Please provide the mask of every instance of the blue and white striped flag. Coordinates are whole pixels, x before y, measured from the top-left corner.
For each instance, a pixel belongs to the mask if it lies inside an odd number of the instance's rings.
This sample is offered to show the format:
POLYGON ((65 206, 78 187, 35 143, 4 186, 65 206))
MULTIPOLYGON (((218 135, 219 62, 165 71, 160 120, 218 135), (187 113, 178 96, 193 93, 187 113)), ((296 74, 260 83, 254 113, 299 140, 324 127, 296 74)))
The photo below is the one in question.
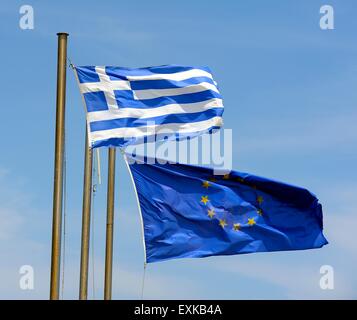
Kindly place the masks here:
POLYGON ((75 67, 78 78, 80 90, 83 96, 87 110, 87 117, 89 144, 93 148, 103 146, 117 146, 121 147, 133 143, 147 141, 148 136, 157 140, 170 138, 192 137, 221 127, 223 110, 222 98, 208 68, 199 68, 171 65, 155 67, 141 68, 132 68, 93 66, 87 66, 75 67))

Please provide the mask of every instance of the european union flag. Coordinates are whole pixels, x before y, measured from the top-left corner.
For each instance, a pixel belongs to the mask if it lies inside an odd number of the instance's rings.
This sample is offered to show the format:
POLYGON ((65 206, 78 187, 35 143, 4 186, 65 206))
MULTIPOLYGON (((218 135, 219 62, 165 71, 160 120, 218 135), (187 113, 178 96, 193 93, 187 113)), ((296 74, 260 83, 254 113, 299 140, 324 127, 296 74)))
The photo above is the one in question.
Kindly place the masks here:
POLYGON ((319 248, 328 243, 323 234, 322 209, 316 197, 306 189, 245 173, 233 171, 225 175, 215 176, 212 169, 182 164, 153 164, 141 163, 129 158, 130 167, 139 200, 143 222, 147 263, 176 258, 206 257, 216 255, 226 255, 261 252, 319 248))

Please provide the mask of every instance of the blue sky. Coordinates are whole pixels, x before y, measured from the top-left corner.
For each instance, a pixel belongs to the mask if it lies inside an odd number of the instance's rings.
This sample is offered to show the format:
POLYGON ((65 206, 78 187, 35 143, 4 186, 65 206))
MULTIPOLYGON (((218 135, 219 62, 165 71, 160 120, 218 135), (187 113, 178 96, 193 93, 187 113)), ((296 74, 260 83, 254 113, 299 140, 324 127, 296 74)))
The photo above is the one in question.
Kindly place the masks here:
MULTIPOLYGON (((233 168, 303 186, 313 191, 324 205, 325 234, 331 244, 319 250, 254 254, 237 256, 178 260, 148 265, 144 297, 150 299, 192 298, 197 299, 306 299, 357 298, 357 278, 355 274, 357 255, 356 228, 357 164, 357 89, 356 1, 281 0, 261 1, 111 1, 92 2, 84 1, 5 1, 0 5, 0 20, 2 75, 0 79, 2 112, 1 135, 4 139, 0 161, 0 298, 48 299, 52 211, 52 193, 55 109, 57 31, 69 32, 68 55, 76 65, 116 65, 132 67, 167 64, 206 65, 211 68, 224 98, 225 110, 225 128, 233 128, 233 168), (33 265, 35 273, 35 290, 22 291, 19 287, 19 268, 23 265, 33 265), (35 30, 20 30, 19 25, 19 7, 28 3, 34 7, 35 30), (335 13, 335 30, 319 29, 319 8, 325 4, 333 5, 335 13), (335 290, 321 290, 319 269, 323 264, 334 267, 335 290)), ((77 299, 78 291, 84 136, 84 111, 73 73, 68 69, 67 94, 67 183, 66 250, 64 299, 77 299)), ((140 298, 143 266, 143 253, 138 212, 133 189, 123 161, 118 154, 117 179, 113 297, 119 299, 140 298)), ((94 258, 90 264, 89 298, 102 298, 105 225, 106 150, 101 150, 103 183, 98 189, 94 205, 94 258)))

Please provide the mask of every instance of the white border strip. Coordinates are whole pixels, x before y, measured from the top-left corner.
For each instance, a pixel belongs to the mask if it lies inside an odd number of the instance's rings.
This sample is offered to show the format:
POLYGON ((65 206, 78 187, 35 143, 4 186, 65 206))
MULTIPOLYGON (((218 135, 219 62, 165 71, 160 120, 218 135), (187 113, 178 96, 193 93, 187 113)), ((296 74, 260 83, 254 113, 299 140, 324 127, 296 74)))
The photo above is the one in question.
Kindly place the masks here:
POLYGON ((128 75, 127 78, 129 81, 148 80, 171 80, 180 81, 194 77, 207 77, 213 79, 212 74, 208 72, 201 69, 198 69, 194 68, 189 70, 184 71, 180 71, 173 73, 167 74, 169 73, 160 74, 158 73, 154 73, 146 75, 128 75))
POLYGON ((217 116, 209 119, 197 122, 175 123, 171 123, 156 125, 154 121, 149 121, 147 125, 142 126, 138 127, 123 127, 105 130, 95 131, 91 132, 91 140, 96 141, 104 140, 112 138, 137 138, 150 135, 159 134, 174 134, 178 133, 183 134, 188 133, 192 133, 206 130, 214 126, 222 126, 223 121, 221 116, 217 116))
MULTIPOLYGON (((84 96, 80 90, 80 92, 81 96, 85 113, 85 117, 87 132, 88 146, 91 150, 92 146, 91 135, 88 118, 87 106, 85 101, 84 96)), ((72 63, 72 68, 79 88, 81 90, 80 82, 78 76, 77 71, 74 65, 72 63)))
POLYGON ((171 104, 160 107, 150 108, 120 108, 116 110, 112 109, 100 111, 94 111, 88 112, 87 119, 90 122, 98 121, 119 119, 124 118, 140 118, 142 119, 167 115, 172 113, 175 114, 191 113, 202 112, 209 109, 216 108, 223 108, 223 104, 222 99, 214 98, 213 99, 187 104, 171 104))
POLYGON ((123 153, 123 157, 126 164, 126 166, 129 172, 134 189, 136 197, 138 207, 141 223, 142 237, 144 252, 144 264, 146 267, 147 261, 146 247, 145 240, 144 226, 141 208, 140 204, 136 187, 133 176, 128 163, 127 158, 124 152, 123 153))

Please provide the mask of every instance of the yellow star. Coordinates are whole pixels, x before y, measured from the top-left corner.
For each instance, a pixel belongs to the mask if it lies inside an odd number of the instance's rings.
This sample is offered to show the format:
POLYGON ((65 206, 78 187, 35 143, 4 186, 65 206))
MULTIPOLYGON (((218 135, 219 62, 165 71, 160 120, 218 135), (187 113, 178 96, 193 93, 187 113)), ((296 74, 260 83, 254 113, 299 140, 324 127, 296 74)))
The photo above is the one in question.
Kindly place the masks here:
POLYGON ((223 179, 227 180, 231 177, 230 176, 229 174, 225 174, 223 177, 223 179))
POLYGON ((237 223, 233 224, 233 229, 234 231, 238 231, 242 228, 241 227, 240 223, 237 223))
POLYGON ((255 225, 256 223, 255 219, 253 218, 248 218, 248 225, 251 226, 255 225))
POLYGON ((211 218, 213 218, 215 214, 214 209, 210 209, 209 208, 208 213, 207 215, 211 218))
POLYGON ((206 205, 208 201, 209 201, 208 196, 201 196, 201 202, 205 204, 206 205))
POLYGON ((258 215, 262 216, 263 214, 263 213, 262 209, 258 208, 257 211, 258 215))
POLYGON ((208 181, 214 182, 218 181, 213 177, 212 177, 208 179, 210 180, 208 181))
POLYGON ((263 200, 263 197, 262 196, 258 196, 257 198, 257 202, 260 204, 258 205, 262 204, 263 200))
POLYGON ((210 187, 211 185, 208 181, 204 181, 202 185, 204 188, 208 189, 209 185, 210 187))
POLYGON ((219 225, 223 228, 226 226, 227 226, 226 220, 224 219, 220 219, 219 221, 219 225))

